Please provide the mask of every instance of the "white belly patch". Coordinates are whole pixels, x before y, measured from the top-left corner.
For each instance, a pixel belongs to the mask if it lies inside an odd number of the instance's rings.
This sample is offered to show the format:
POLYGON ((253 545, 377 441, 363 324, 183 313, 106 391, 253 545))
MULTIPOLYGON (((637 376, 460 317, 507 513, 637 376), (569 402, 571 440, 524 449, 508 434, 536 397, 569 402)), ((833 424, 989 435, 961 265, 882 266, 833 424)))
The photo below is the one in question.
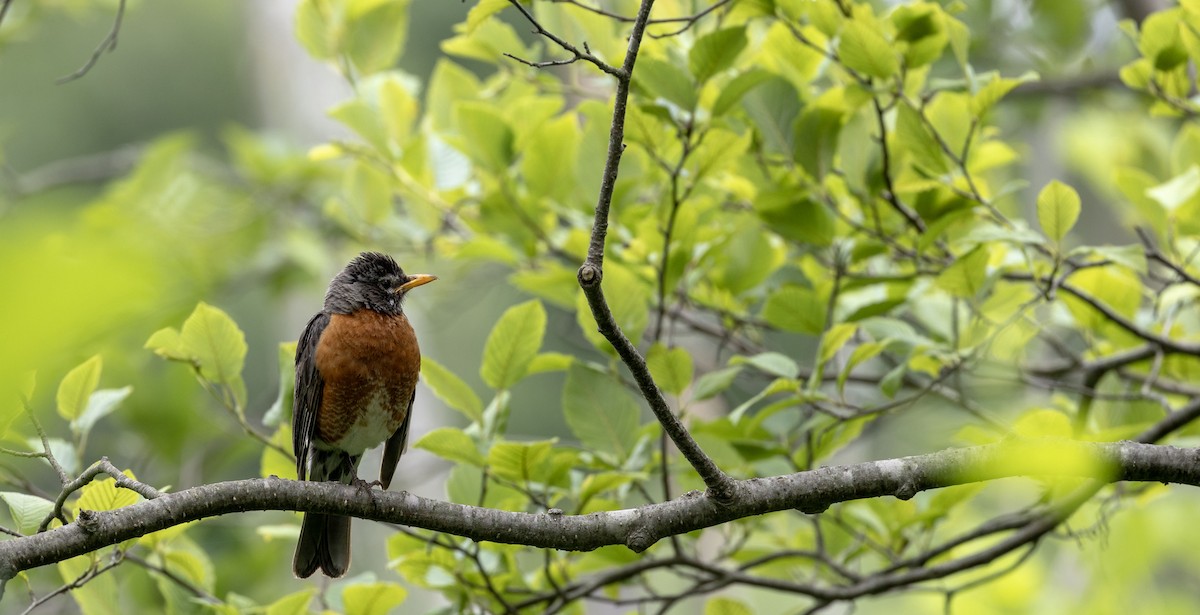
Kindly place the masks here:
POLYGON ((357 418, 338 441, 338 447, 353 456, 358 456, 368 449, 374 448, 390 437, 395 430, 399 428, 401 421, 396 420, 392 411, 393 405, 386 392, 381 391, 375 393, 371 398, 364 411, 358 414, 357 418))

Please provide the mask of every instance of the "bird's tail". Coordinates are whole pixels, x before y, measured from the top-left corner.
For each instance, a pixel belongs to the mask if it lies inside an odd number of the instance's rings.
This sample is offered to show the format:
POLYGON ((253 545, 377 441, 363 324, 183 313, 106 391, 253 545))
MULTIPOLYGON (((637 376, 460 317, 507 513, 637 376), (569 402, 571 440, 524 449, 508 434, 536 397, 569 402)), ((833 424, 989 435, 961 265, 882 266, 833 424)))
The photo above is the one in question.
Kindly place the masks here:
MULTIPOLYGON (((294 574, 299 578, 306 578, 319 569, 328 577, 335 578, 343 576, 349 568, 351 543, 351 517, 310 512, 304 514, 293 563, 294 574)), ((356 470, 360 457, 347 455, 344 451, 316 449, 313 453, 313 460, 308 479, 312 481, 333 481, 350 484, 356 476, 356 470)))

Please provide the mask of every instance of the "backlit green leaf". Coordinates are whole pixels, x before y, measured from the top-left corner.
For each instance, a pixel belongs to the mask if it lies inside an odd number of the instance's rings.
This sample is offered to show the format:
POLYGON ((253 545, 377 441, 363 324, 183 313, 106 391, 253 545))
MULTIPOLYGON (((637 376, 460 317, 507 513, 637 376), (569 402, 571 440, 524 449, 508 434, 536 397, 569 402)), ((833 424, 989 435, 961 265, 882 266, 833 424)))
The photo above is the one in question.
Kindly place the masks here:
POLYGON ((647 364, 655 381, 662 390, 675 395, 679 395, 691 384, 693 369, 693 364, 691 356, 685 349, 678 347, 668 349, 664 344, 657 343, 650 348, 646 356, 647 364))
POLYGON ((487 462, 489 470, 496 476, 521 484, 542 480, 547 474, 546 462, 549 457, 553 443, 552 439, 531 443, 506 441, 494 443, 488 453, 487 462))
MULTIPOLYGON (((108 511, 132 505, 138 502, 142 498, 136 492, 116 486, 116 480, 110 477, 92 481, 81 490, 81 494, 75 505, 75 511, 89 510, 96 511, 108 511)), ((125 469, 124 474, 132 479, 136 479, 131 471, 125 469)))
POLYGON ((364 74, 369 74, 390 68, 395 64, 403 47, 407 32, 409 0, 347 0, 347 7, 344 40, 344 52, 358 70, 364 74))
POLYGON ((576 363, 569 369, 563 391, 562 404, 568 426, 585 447, 610 454, 620 461, 629 456, 637 438, 640 410, 628 390, 613 377, 576 363))
POLYGON ((86 406, 82 413, 71 422, 71 428, 77 434, 86 434, 98 420, 114 411, 133 391, 133 387, 128 386, 118 389, 109 389, 97 390, 90 395, 86 406))
POLYGON ((1055 180, 1046 185, 1039 194, 1037 200, 1037 211, 1039 222, 1047 236, 1057 242, 1061 241, 1073 227, 1079 216, 1081 208, 1079 195, 1072 187, 1055 180))
POLYGON ((427 433, 414 444, 414 448, 421 448, 450 461, 467 463, 481 468, 486 462, 479 452, 476 442, 460 429, 452 427, 440 427, 427 433))
POLYGON ((825 325, 828 300, 813 289, 797 285, 785 285, 778 289, 768 297, 763 313, 763 318, 772 325, 785 330, 817 335, 824 329, 825 325))
POLYGON ((541 347, 546 325, 546 312, 540 301, 534 300, 508 308, 494 326, 485 345, 481 375, 485 383, 496 389, 507 389, 524 377, 531 362, 541 347))
POLYGON ((56 395, 57 409, 60 416, 68 421, 75 420, 84 412, 89 398, 98 385, 103 365, 103 361, 101 355, 95 355, 68 372, 61 382, 56 395))
POLYGON ((41 523, 52 511, 55 503, 34 495, 16 492, 0 492, 0 498, 6 503, 17 530, 23 534, 32 534, 36 532, 41 523))
POLYGON ((981 291, 986 281, 987 267, 990 253, 986 247, 980 246, 961 256, 938 276, 936 280, 937 286, 945 290, 954 296, 961 298, 973 298, 981 291))
POLYGON ((838 46, 839 57, 849 68, 872 77, 889 78, 899 71, 899 62, 894 49, 877 29, 858 20, 849 20, 843 25, 838 46))
POLYGON ((689 66, 696 81, 702 84, 717 73, 724 70, 733 64, 746 45, 747 41, 744 27, 736 27, 714 31, 699 38, 692 47, 688 55, 689 66))
POLYGON ((343 590, 342 597, 345 615, 386 615, 403 603, 407 596, 407 591, 402 587, 393 583, 376 582, 350 585, 343 590))
POLYGON ((180 337, 184 351, 195 361, 202 377, 214 382, 229 384, 239 382, 247 347, 243 333, 232 319, 223 310, 201 302, 183 324, 180 337))
POLYGON ((421 375, 424 382, 439 399, 451 408, 460 411, 470 420, 477 421, 482 418, 483 405, 479 398, 466 382, 436 361, 424 355, 421 362, 421 375))

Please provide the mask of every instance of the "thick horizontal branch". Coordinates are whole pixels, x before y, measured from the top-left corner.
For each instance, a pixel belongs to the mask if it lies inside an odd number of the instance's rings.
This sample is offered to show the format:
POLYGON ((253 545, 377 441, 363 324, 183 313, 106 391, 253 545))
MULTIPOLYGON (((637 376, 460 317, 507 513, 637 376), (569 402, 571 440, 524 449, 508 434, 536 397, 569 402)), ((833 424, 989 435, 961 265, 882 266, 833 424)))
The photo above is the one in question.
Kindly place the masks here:
POLYGON ((38 534, 0 542, 0 580, 10 579, 20 571, 47 565, 180 524, 217 515, 262 510, 285 510, 341 514, 453 534, 477 540, 565 550, 590 550, 619 543, 640 552, 664 538, 755 515, 792 509, 816 513, 835 503, 890 495, 906 499, 924 490, 1017 476, 1062 476, 1112 481, 1125 480, 1200 485, 1200 450, 1130 442, 1092 443, 1063 440, 1015 440, 993 445, 948 450, 930 454, 827 468, 780 476, 733 481, 735 496, 731 503, 720 504, 695 491, 674 500, 630 509, 581 515, 511 512, 432 500, 404 492, 384 492, 331 483, 302 482, 270 478, 215 483, 172 493, 116 510, 102 512, 82 511, 74 523, 38 534))

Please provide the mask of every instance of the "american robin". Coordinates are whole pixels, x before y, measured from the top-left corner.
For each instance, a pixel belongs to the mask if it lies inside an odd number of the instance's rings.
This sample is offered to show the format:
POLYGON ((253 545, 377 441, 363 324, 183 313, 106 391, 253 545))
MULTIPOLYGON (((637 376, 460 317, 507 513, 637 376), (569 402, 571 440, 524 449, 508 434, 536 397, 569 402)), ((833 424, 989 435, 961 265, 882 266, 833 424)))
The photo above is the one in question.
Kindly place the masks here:
MULTIPOLYGON (((309 321, 297 347, 293 426, 293 443, 299 479, 361 484, 356 471, 363 452, 386 441, 379 482, 387 490, 406 443, 420 364, 420 353, 415 333, 401 307, 407 291, 438 279, 426 274, 407 275, 388 255, 366 251, 351 261, 330 283, 322 310, 309 321)), ((296 577, 307 578, 319 568, 327 577, 340 577, 348 570, 350 554, 350 518, 309 512, 304 515, 293 565, 296 577)))

